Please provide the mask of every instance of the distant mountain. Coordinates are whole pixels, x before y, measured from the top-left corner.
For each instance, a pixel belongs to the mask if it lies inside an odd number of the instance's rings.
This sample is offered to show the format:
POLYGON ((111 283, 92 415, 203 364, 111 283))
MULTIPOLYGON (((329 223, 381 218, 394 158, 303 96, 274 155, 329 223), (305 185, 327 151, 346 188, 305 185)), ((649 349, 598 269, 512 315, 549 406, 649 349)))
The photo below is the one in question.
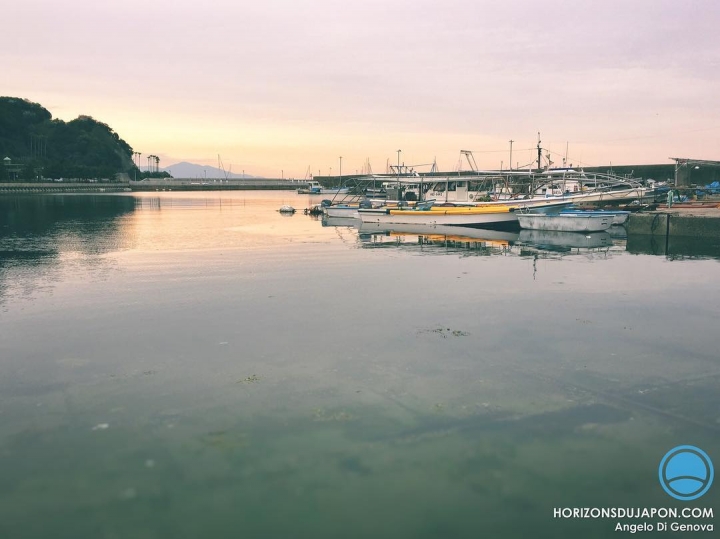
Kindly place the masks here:
POLYGON ((247 178, 252 178, 256 177, 248 174, 244 174, 231 173, 215 167, 185 162, 181 162, 162 168, 176 178, 190 178, 205 179, 203 178, 217 179, 234 178, 232 179, 247 178))

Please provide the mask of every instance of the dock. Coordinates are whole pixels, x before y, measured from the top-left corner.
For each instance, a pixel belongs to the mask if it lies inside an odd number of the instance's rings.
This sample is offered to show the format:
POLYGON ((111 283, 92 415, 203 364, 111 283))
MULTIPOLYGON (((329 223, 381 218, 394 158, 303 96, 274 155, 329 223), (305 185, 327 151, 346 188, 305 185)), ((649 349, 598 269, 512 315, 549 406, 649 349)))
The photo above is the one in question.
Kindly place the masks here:
POLYGON ((649 212, 635 213, 630 216, 626 226, 628 235, 669 236, 679 236, 699 238, 720 238, 720 202, 715 206, 700 206, 682 205, 682 207, 661 208, 655 211, 649 212))

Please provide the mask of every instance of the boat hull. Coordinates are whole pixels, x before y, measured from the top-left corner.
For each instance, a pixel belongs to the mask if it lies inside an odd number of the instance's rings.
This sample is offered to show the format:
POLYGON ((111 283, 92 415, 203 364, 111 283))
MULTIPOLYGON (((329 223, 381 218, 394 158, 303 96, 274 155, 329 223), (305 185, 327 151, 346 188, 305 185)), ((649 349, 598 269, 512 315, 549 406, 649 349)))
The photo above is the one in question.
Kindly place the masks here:
POLYGON ((358 218, 358 206, 327 206, 323 208, 324 212, 328 217, 337 218, 358 218))
POLYGON ((626 223, 628 219, 631 212, 627 211, 596 211, 574 210, 564 210, 560 213, 565 214, 593 215, 603 215, 608 216, 612 218, 612 225, 622 225, 626 223))
POLYGON ((518 214, 517 217, 521 228, 526 229, 568 232, 591 232, 607 230, 612 224, 612 216, 596 215, 562 214, 551 215, 543 214, 518 214))
POLYGON ((517 217, 515 213, 507 210, 501 211, 485 211, 463 210, 456 208, 450 208, 445 211, 434 208, 433 210, 423 211, 415 211, 411 210, 405 211, 371 210, 362 209, 358 210, 359 216, 363 223, 372 223, 392 225, 416 225, 420 224, 434 226, 438 225, 455 226, 478 227, 497 229, 518 229, 517 217))

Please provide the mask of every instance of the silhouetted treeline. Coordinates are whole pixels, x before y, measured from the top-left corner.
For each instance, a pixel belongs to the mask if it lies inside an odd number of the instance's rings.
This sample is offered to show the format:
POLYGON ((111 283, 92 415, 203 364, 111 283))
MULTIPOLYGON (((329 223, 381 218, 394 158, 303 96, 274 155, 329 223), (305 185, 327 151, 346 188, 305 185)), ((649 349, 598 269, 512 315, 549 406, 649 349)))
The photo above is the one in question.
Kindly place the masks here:
POLYGON ((31 181, 43 178, 114 179, 117 173, 128 173, 132 177, 137 171, 132 159, 133 149, 109 126, 88 116, 81 116, 69 122, 53 119, 51 113, 39 104, 15 97, 0 97, 0 159, 10 157, 11 165, 3 164, 0 168, 0 182, 15 179, 22 181, 31 181))

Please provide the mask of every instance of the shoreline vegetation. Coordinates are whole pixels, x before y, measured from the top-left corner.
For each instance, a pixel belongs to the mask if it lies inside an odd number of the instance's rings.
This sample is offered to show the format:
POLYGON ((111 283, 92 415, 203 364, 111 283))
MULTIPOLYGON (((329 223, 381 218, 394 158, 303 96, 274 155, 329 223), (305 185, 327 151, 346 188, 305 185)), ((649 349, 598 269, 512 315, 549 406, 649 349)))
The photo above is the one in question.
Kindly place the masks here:
POLYGON ((128 181, 132 178, 171 177, 167 172, 155 172, 141 171, 133 161, 134 149, 108 125, 84 114, 69 122, 53 118, 51 113, 41 105, 22 98, 0 96, 0 157, 3 161, 0 171, 0 182, 19 182, 57 180, 69 178, 79 181, 128 181))

